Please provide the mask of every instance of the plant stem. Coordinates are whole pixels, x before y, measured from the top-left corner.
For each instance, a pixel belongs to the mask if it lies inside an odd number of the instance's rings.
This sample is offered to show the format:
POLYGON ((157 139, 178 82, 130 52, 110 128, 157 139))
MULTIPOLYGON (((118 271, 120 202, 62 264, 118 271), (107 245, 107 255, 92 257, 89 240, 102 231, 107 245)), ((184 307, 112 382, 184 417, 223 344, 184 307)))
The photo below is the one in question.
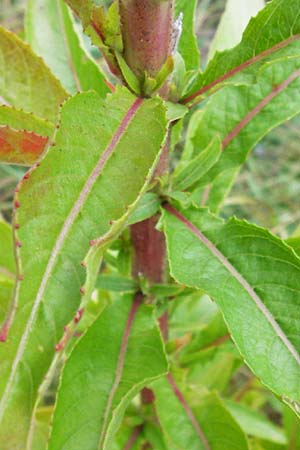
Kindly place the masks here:
POLYGON ((134 251, 133 260, 133 276, 136 277, 141 275, 147 278, 150 284, 158 283, 162 283, 164 279, 165 253, 165 244, 164 235, 155 229, 159 216, 155 214, 155 216, 135 224, 131 228, 131 237, 134 251))
MULTIPOLYGON (((154 78, 172 52, 173 40, 173 16, 174 0, 119 0, 119 7, 124 48, 123 55, 127 63, 134 73, 141 79, 148 75, 154 78)), ((165 263, 166 249, 164 235, 155 228, 159 219, 159 214, 131 226, 131 236, 133 248, 133 262, 132 273, 134 277, 144 276, 150 284, 163 283, 165 276, 165 263)), ((170 142, 170 133, 169 133, 158 165, 154 174, 154 178, 162 176, 168 167, 168 157, 170 142)), ((141 393, 142 402, 146 404, 153 403, 154 395, 151 390, 144 388, 141 393)), ((163 337, 167 340, 168 332, 168 316, 166 312, 160 320, 160 325, 163 337)), ((166 95, 169 89, 165 89, 166 95)))

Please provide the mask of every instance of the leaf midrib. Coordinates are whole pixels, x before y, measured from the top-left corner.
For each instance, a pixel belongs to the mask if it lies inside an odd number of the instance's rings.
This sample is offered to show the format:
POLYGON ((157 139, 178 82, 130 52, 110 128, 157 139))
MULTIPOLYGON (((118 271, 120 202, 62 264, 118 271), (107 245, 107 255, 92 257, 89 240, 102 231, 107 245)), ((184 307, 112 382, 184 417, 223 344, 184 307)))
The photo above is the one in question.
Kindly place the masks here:
POLYGON ((34 301, 31 313, 18 347, 15 359, 13 361, 9 379, 0 402, 0 422, 2 419, 6 402, 15 376, 18 365, 21 360, 29 334, 47 285, 49 279, 53 269, 60 250, 64 243, 68 233, 72 226, 99 175, 116 146, 124 134, 128 126, 134 118, 137 111, 144 101, 143 99, 137 98, 133 103, 124 116, 119 126, 113 135, 111 140, 102 154, 82 189, 77 200, 73 206, 62 227, 50 256, 38 291, 34 301))

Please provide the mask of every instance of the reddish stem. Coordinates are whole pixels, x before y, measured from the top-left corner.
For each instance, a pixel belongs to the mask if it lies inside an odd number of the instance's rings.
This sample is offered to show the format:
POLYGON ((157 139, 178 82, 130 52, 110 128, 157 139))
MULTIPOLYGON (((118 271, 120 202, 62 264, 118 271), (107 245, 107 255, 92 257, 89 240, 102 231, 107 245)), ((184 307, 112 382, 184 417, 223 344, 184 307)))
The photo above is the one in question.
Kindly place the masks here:
POLYGON ((164 278, 165 256, 165 241, 163 233, 160 232, 155 229, 159 216, 157 215, 131 226, 131 237, 134 250, 133 265, 133 276, 137 277, 137 276, 142 275, 148 279, 150 283, 161 283, 164 278))

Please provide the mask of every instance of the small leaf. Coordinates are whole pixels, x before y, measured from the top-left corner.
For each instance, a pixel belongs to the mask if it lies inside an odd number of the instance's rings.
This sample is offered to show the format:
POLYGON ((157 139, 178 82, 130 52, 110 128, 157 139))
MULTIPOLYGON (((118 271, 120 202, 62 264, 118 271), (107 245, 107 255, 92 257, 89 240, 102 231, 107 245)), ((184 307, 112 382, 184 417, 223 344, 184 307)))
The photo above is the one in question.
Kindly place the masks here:
POLYGON ((157 194, 150 192, 146 192, 139 202, 134 212, 130 216, 128 222, 129 225, 140 222, 148 218, 153 216, 159 210, 161 201, 157 194))
POLYGON ((95 286, 97 288, 117 292, 134 292, 137 288, 137 287, 136 283, 132 280, 128 278, 115 275, 111 274, 102 274, 97 278, 97 282, 95 286))
POLYGON ((68 9, 63 0, 31 0, 27 2, 26 25, 26 37, 33 50, 43 58, 53 72, 62 83, 66 90, 71 93, 93 89, 104 97, 109 90, 105 83, 105 79, 100 69, 84 49, 74 27, 74 21, 68 9))
POLYGON ((188 108, 178 103, 173 103, 168 101, 166 102, 167 112, 167 117, 170 122, 173 122, 183 118, 187 113, 188 112, 188 108))
POLYGON ((193 159, 185 164, 179 164, 176 169, 174 173, 173 184, 174 182, 174 189, 179 190, 184 190, 195 184, 200 182, 201 178, 211 169, 218 160, 221 154, 221 143, 219 138, 215 137, 208 146, 193 159))
POLYGON ((23 42, 14 34, 0 27, 0 56, 1 60, 0 75, 0 95, 8 105, 18 108, 24 109, 24 111, 33 113, 37 116, 42 118, 47 119, 53 123, 57 120, 59 105, 67 98, 67 94, 59 82, 50 71, 41 58, 37 57, 32 51, 28 45, 23 42))
POLYGON ((125 60, 121 54, 120 53, 116 53, 116 57, 123 76, 128 86, 135 94, 139 95, 141 92, 141 87, 139 79, 137 77, 127 64, 125 60))
POLYGON ((146 384, 166 373, 167 365, 160 333, 153 312, 153 307, 140 304, 140 296, 136 296, 134 302, 131 296, 116 301, 103 312, 77 344, 64 368, 53 420, 53 426, 48 450, 57 450, 65 448, 69 450, 77 450, 81 448, 87 450, 107 450, 111 448, 113 439, 120 425, 123 415, 128 404, 139 391, 146 384), (68 413, 68 421, 63 420, 68 413))
POLYGON ((178 296, 184 292, 186 287, 182 286, 173 284, 153 284, 153 285, 149 287, 149 294, 154 296, 158 298, 163 298, 167 297, 178 296))
POLYGON ((266 230, 233 218, 226 222, 211 215, 205 210, 190 208, 181 213, 168 204, 164 216, 171 273, 177 281, 186 285, 202 289, 215 300, 222 312, 230 333, 240 352, 249 366, 265 385, 279 396, 299 414, 300 409, 299 372, 300 360, 299 349, 300 323, 299 319, 300 301, 300 286, 299 282, 300 260, 286 244, 266 230))

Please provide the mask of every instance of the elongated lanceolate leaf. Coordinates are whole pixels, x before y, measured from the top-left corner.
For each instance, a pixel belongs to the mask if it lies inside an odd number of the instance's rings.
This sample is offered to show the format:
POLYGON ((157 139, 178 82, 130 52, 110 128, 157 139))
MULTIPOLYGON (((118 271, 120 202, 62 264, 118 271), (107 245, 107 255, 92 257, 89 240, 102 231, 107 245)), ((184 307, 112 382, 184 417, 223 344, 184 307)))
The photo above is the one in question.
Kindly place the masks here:
POLYGON ((207 67, 203 74, 199 74, 197 81, 195 82, 190 94, 184 100, 185 103, 204 95, 212 89, 218 87, 227 82, 234 83, 233 76, 240 75, 249 77, 249 69, 254 71, 253 76, 258 71, 260 66, 268 61, 278 57, 282 49, 293 48, 294 43, 299 41, 300 33, 300 22, 298 17, 300 6, 300 0, 273 0, 254 18, 250 22, 243 36, 241 43, 233 49, 216 54, 207 67))
POLYGON ((211 59, 215 52, 229 49, 238 44, 242 38, 242 35, 244 30, 248 24, 249 20, 259 12, 265 5, 265 0, 227 0, 225 10, 222 16, 215 35, 210 47, 209 54, 209 59, 211 59))
POLYGON ((206 195, 208 199, 207 203, 214 212, 218 209, 233 181, 235 175, 246 158, 249 152, 266 133, 283 122, 300 113, 300 72, 298 68, 300 64, 300 41, 294 44, 297 57, 287 60, 283 59, 266 65, 256 74, 256 83, 242 86, 227 86, 213 96, 208 103, 199 119, 197 130, 192 140, 194 148, 192 158, 202 152, 211 141, 217 132, 221 136, 223 152, 217 163, 200 181, 199 186, 210 184, 210 190, 206 195))
POLYGON ((118 429, 124 412, 127 405, 143 386, 167 372, 167 363, 159 330, 154 315, 153 307, 141 304, 141 295, 137 295, 133 301, 131 296, 122 298, 114 303, 105 310, 89 329, 75 347, 63 371, 53 422, 52 432, 49 446, 49 450, 77 450, 81 448, 87 450, 108 450, 112 448, 112 439, 118 429))
POLYGON ((171 273, 176 280, 186 285, 203 289, 215 300, 222 312, 233 339, 246 362, 263 383, 280 397, 298 413, 300 412, 300 357, 299 353, 300 341, 300 260, 289 246, 266 230, 236 219, 225 222, 209 214, 205 210, 189 209, 182 213, 167 204, 164 216, 171 273))
POLYGON ((50 71, 41 58, 35 55, 27 44, 23 42, 14 34, 0 27, 0 56, 1 60, 0 71, 0 98, 1 102, 34 114, 39 117, 46 119, 55 123, 57 119, 59 106, 66 98, 67 94, 59 82, 50 71))
POLYGON ((27 3, 26 26, 26 37, 32 48, 36 53, 42 57, 61 82, 68 92, 72 93, 93 89, 104 97, 109 90, 104 81, 105 79, 96 64, 85 51, 75 30, 73 19, 66 5, 63 0, 31 0, 27 3))
POLYGON ((220 140, 217 136, 211 142, 206 149, 199 153, 195 158, 190 161, 184 162, 176 167, 174 174, 174 188, 178 190, 184 190, 188 188, 196 183, 215 165, 219 158, 221 154, 221 145, 220 140))
POLYGON ((1 380, 0 385, 1 398, 0 405, 0 440, 6 449, 24 450, 37 390, 52 360, 55 346, 63 334, 63 328, 71 319, 80 303, 80 288, 84 282, 85 272, 80 263, 86 254, 91 240, 108 232, 114 221, 118 221, 136 201, 148 180, 148 176, 158 157, 166 131, 165 110, 159 98, 149 100, 137 99, 124 88, 109 97, 105 101, 96 93, 79 94, 65 103, 61 115, 61 126, 55 137, 55 145, 49 149, 39 166, 30 171, 21 182, 15 198, 15 238, 18 251, 19 279, 16 298, 17 310, 7 341, 0 349, 1 380))
POLYGON ((166 378, 162 378, 151 384, 155 394, 155 401, 156 411, 167 442, 172 450, 248 450, 248 445, 244 434, 239 426, 227 411, 219 398, 214 394, 207 395, 202 399, 194 400, 194 394, 182 393, 171 374, 166 378))

